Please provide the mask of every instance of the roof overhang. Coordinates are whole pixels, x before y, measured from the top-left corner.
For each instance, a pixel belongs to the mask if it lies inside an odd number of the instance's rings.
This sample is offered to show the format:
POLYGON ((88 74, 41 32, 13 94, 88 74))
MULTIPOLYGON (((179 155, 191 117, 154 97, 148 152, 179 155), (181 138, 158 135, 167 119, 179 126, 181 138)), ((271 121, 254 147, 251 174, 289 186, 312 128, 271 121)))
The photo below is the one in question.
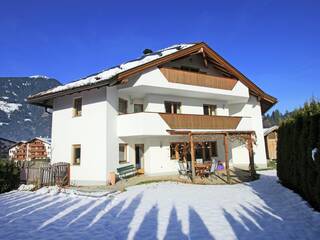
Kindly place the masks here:
POLYGON ((28 97, 27 101, 32 104, 35 105, 52 108, 53 106, 53 99, 59 97, 72 94, 99 88, 111 85, 112 84, 114 80, 112 79, 105 79, 107 80, 100 81, 96 83, 88 85, 77 87, 71 88, 63 91, 52 93, 47 94, 39 96, 35 95, 28 97))
POLYGON ((262 113, 264 113, 270 109, 273 105, 277 103, 277 99, 266 93, 244 75, 223 58, 217 53, 213 50, 205 43, 201 42, 202 43, 197 43, 192 46, 167 55, 149 62, 145 63, 122 72, 110 79, 103 79, 95 83, 88 85, 75 87, 73 88, 57 92, 40 95, 35 95, 28 97, 28 102, 32 104, 47 107, 52 107, 52 99, 62 96, 106 86, 112 86, 118 84, 126 83, 129 77, 140 73, 150 68, 159 66, 168 62, 174 60, 196 53, 201 53, 204 58, 212 63, 218 68, 227 73, 235 77, 250 89, 250 94, 257 97, 261 104, 262 113))

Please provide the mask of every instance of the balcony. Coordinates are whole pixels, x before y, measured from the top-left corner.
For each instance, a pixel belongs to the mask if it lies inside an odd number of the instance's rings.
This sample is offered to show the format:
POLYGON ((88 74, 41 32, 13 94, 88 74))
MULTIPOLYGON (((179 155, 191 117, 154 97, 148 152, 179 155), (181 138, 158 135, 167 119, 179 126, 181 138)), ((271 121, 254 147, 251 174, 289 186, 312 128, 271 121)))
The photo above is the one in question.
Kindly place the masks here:
POLYGON ((160 117, 164 120, 171 129, 202 129, 217 130, 221 129, 228 130, 236 129, 240 122, 241 118, 242 117, 219 116, 198 115, 186 114, 175 114, 159 113, 160 117))
POLYGON ((144 98, 147 94, 168 95, 184 97, 187 96, 191 98, 212 99, 220 100, 229 103, 242 103, 247 102, 249 95, 248 89, 244 84, 237 80, 232 78, 217 76, 201 73, 193 72, 170 68, 163 67, 157 68, 136 78, 132 83, 133 84, 123 85, 119 90, 121 95, 133 96, 136 98, 144 98))
POLYGON ((160 68, 161 73, 166 77, 169 82, 173 83, 177 83, 196 86, 200 86, 204 87, 221 89, 228 90, 232 90, 235 86, 237 84, 237 80, 231 78, 214 76, 202 73, 200 73, 185 71, 177 69, 162 67, 164 68, 160 68))
POLYGON ((32 147, 42 147, 45 145, 42 143, 30 143, 29 146, 32 147))
POLYGON ((118 137, 143 136, 165 136, 169 135, 168 130, 180 129, 191 130, 234 130, 245 131, 252 130, 251 125, 251 118, 245 117, 219 116, 198 115, 188 114, 175 114, 159 113, 144 112, 140 113, 137 113, 121 115, 118 116, 118 137))
POLYGON ((30 149, 29 151, 30 153, 34 153, 36 152, 43 153, 47 151, 44 149, 30 149))

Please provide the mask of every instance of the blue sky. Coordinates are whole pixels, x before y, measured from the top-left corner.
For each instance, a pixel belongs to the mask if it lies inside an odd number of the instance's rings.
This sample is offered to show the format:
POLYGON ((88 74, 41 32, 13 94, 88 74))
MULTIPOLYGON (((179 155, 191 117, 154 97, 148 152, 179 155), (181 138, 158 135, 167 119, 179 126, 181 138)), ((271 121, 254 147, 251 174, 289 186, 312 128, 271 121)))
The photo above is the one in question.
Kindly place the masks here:
POLYGON ((65 83, 140 56, 144 48, 159 49, 176 43, 204 41, 264 90, 280 100, 276 107, 282 111, 289 110, 301 105, 312 96, 320 97, 320 80, 318 76, 320 49, 320 1, 281 1, 277 0, 263 1, 200 1, 105 1, 101 0, 79 1, 55 1, 12 0, 0 2, 0 76, 26 76, 39 74, 53 77, 65 83))

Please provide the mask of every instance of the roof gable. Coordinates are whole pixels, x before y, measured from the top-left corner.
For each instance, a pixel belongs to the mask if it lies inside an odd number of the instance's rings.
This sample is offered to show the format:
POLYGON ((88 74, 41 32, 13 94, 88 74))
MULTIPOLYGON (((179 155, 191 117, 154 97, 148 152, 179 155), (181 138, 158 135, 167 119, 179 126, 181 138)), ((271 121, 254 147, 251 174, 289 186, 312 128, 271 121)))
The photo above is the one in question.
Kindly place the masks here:
POLYGON ((238 70, 213 50, 205 43, 201 42, 202 43, 190 44, 181 44, 172 46, 150 54, 147 54, 137 59, 89 76, 80 80, 39 93, 29 97, 28 101, 33 104, 46 105, 46 100, 59 96, 90 89, 103 86, 120 84, 127 81, 129 77, 139 73, 147 69, 158 66, 177 59, 193 54, 202 54, 205 65, 208 61, 211 63, 219 70, 236 78, 249 88, 251 94, 258 97, 261 102, 262 112, 265 112, 277 102, 277 99, 267 94, 238 70))

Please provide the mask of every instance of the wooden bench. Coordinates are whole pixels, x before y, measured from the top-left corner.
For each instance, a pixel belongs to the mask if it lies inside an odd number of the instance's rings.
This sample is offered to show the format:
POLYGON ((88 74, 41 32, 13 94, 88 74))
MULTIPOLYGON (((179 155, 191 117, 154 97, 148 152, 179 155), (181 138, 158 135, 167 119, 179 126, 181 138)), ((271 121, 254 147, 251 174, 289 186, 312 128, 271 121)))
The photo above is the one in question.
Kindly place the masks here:
POLYGON ((121 179, 132 176, 136 175, 137 170, 136 169, 134 165, 128 165, 126 166, 117 168, 117 171, 120 179, 121 179))

